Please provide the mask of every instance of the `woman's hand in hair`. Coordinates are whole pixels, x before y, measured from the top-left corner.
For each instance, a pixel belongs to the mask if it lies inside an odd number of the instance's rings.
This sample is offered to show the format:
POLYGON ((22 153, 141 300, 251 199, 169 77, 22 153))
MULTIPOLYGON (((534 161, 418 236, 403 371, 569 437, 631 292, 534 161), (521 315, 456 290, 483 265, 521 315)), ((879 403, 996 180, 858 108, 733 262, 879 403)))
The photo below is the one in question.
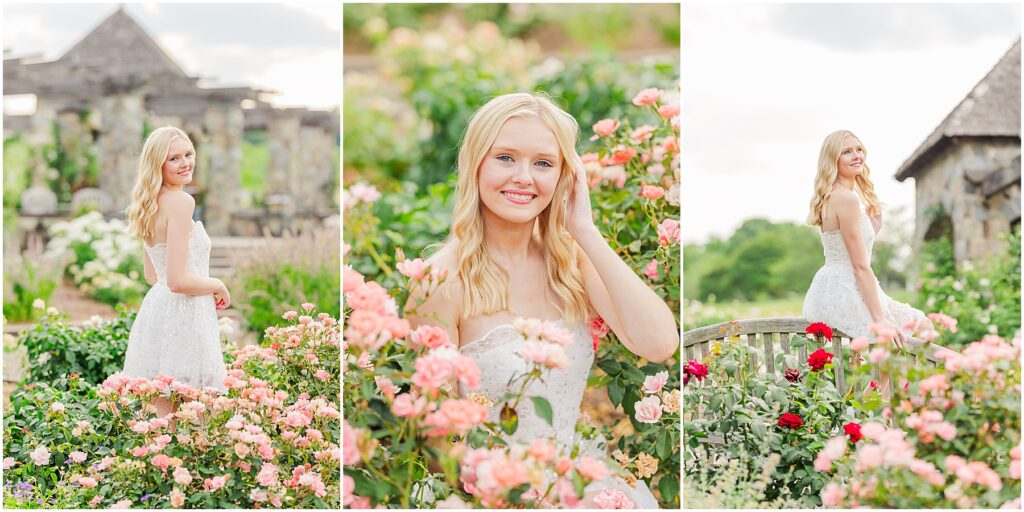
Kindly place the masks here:
POLYGON ((573 153, 569 167, 573 173, 566 212, 566 228, 574 238, 579 238, 591 230, 597 230, 594 222, 585 169, 579 156, 573 153))

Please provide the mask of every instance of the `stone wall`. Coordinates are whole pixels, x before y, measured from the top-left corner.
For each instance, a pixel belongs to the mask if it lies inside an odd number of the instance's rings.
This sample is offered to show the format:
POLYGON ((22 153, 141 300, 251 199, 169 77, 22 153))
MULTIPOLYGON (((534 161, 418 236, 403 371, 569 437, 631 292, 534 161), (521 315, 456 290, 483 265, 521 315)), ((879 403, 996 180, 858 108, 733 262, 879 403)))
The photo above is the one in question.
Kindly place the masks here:
POLYGON ((114 211, 123 211, 128 205, 136 179, 138 156, 141 147, 145 114, 144 102, 141 94, 128 92, 103 97, 99 99, 97 109, 99 117, 95 122, 100 134, 97 141, 97 157, 100 174, 100 188, 110 193, 114 211))
POLYGON ((980 174, 988 170, 1009 166, 1020 153, 1020 143, 995 141, 961 140, 945 149, 922 171, 916 175, 916 222, 914 240, 915 251, 920 249, 935 212, 941 207, 951 218, 954 236, 953 245, 956 262, 983 259, 999 253, 1004 245, 997 235, 1009 231, 1012 222, 1020 218, 1020 182, 986 199, 980 186, 967 179, 968 175, 980 174))
POLYGON ((199 171, 204 178, 205 202, 204 223, 210 232, 216 234, 229 234, 231 222, 231 216, 241 204, 241 166, 244 117, 242 112, 236 105, 224 104, 208 107, 204 121, 203 149, 205 169, 199 171))

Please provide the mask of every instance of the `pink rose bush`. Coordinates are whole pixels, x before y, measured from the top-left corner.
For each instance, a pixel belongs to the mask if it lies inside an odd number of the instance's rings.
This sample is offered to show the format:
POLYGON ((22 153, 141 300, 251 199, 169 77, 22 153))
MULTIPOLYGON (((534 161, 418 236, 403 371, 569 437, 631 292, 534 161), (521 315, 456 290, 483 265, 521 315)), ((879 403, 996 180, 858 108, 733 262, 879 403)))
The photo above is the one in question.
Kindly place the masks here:
MULTIPOLYGON (((818 456, 815 468, 832 478, 820 496, 824 505, 833 507, 910 508, 1020 508, 1020 334, 1010 342, 993 334, 964 347, 960 352, 936 350, 938 365, 922 364, 919 349, 902 352, 891 343, 892 331, 879 329, 875 351, 883 351, 887 356, 878 358, 877 370, 884 375, 904 375, 890 384, 890 406, 882 408, 880 418, 863 424, 860 430, 863 440, 848 450, 828 447, 830 443, 846 446, 844 436, 835 437, 818 456)), ((955 333, 957 320, 944 315, 928 315, 939 330, 955 333)), ((855 370, 868 376, 869 365, 855 370)))
MULTIPOLYGON (((97 387, 72 377, 65 392, 40 388, 63 397, 61 415, 48 418, 61 435, 43 437, 52 441, 37 444, 26 460, 5 461, 5 478, 35 479, 40 505, 62 508, 211 508, 242 507, 336 508, 340 506, 339 470, 341 465, 339 390, 340 328, 337 320, 323 313, 314 317, 310 307, 305 322, 296 314, 288 325, 268 328, 263 347, 250 346, 230 354, 224 394, 210 388, 197 388, 164 374, 149 379, 113 374, 97 387), (151 402, 159 396, 178 404, 177 411, 158 417, 151 402), (327 372, 327 380, 312 378, 316 372, 327 372)), ((5 428, 5 440, 14 434, 5 428)), ((34 444, 30 432, 25 441, 34 444)))
MULTIPOLYGON (((342 343, 346 362, 342 462, 345 474, 342 485, 342 502, 348 508, 432 506, 436 503, 463 503, 489 507, 573 507, 585 500, 582 489, 588 483, 605 478, 610 472, 603 462, 584 456, 572 460, 570 447, 557 446, 550 441, 538 439, 531 444, 506 447, 498 435, 515 433, 517 422, 515 415, 494 421, 490 408, 503 401, 508 410, 516 410, 531 382, 566 366, 568 357, 564 347, 575 342, 574 337, 557 323, 519 318, 512 325, 523 339, 519 355, 528 365, 527 372, 514 378, 509 387, 521 391, 501 397, 487 397, 475 392, 480 384, 480 371, 473 360, 461 354, 443 329, 425 324, 411 330, 398 314, 398 302, 375 283, 360 280, 345 293, 347 318, 376 317, 371 329, 349 322, 342 343), (419 468, 428 469, 427 478, 419 468)), ((406 293, 435 293, 446 277, 415 261, 408 266, 399 254, 399 271, 408 277, 406 293)), ((542 397, 530 397, 540 417, 552 422, 550 405, 542 397)), ((663 386, 668 374, 653 380, 651 386, 663 386)), ((416 304, 408 304, 405 314, 414 314, 416 304)))

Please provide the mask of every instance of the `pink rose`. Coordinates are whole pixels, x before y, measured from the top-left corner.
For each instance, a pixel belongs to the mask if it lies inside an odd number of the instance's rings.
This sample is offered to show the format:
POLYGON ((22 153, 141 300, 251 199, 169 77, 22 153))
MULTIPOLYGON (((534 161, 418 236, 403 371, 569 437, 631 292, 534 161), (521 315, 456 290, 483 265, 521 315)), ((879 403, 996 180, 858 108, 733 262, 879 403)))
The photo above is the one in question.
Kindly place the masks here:
POLYGON ((87 457, 86 453, 79 451, 74 451, 69 454, 69 458, 76 463, 81 463, 85 461, 87 457))
POLYGON ((277 474, 279 470, 274 464, 270 463, 264 462, 256 478, 257 482, 262 486, 267 487, 273 487, 277 482, 277 474))
POLYGON ((303 310, 308 312, 314 310, 316 306, 314 304, 310 303, 304 303, 300 305, 303 310))
POLYGON ((401 274, 411 278, 412 280, 421 281, 426 277, 428 265, 420 258, 417 258, 413 260, 405 260, 397 264, 397 268, 401 274))
POLYGON ((355 484, 353 479, 349 475, 344 475, 342 483, 342 501, 344 506, 349 506, 355 498, 353 494, 355 484))
POLYGON ((956 435, 957 431, 956 427, 952 424, 948 422, 942 422, 935 426, 934 429, 935 433, 941 438, 946 441, 953 439, 956 435))
POLYGON ((603 119, 594 124, 592 128, 595 134, 599 137, 608 137, 618 129, 620 125, 619 121, 610 119, 603 119))
POLYGON ((399 417, 415 417, 424 411, 427 405, 425 397, 417 397, 414 402, 413 396, 408 393, 404 393, 397 396, 391 406, 392 413, 399 417))
POLYGON ((291 320, 297 317, 298 313, 295 311, 286 311, 282 316, 283 319, 287 320, 291 320))
POLYGON ((78 481, 81 486, 87 488, 94 488, 97 484, 97 480, 93 478, 89 477, 81 477, 78 481))
POLYGON ((318 369, 315 373, 315 378, 320 381, 327 381, 330 377, 330 373, 322 369, 318 369))
POLYGON ((123 499, 125 500, 121 500, 110 506, 111 509, 127 509, 131 507, 132 501, 128 499, 123 499))
POLYGON ((637 106, 647 106, 655 104, 661 97, 662 93, 661 89, 653 88, 642 89, 632 100, 632 103, 637 106))
POLYGON ((664 196, 665 191, 662 187, 650 185, 645 185, 641 187, 640 195, 645 198, 651 200, 656 200, 664 196))
POLYGON ((562 456, 557 462, 555 466, 555 471, 560 475, 562 475, 569 471, 573 466, 572 460, 567 457, 562 456))
POLYGON ((226 474, 222 476, 217 476, 212 478, 208 478, 204 480, 204 489, 214 492, 222 488, 226 485, 227 480, 231 477, 231 474, 226 474))
POLYGON ((663 387, 667 384, 668 378, 668 371, 661 371, 652 376, 647 376, 642 387, 643 392, 647 394, 652 394, 660 392, 663 387))
POLYGON ((5 457, 3 461, 3 467, 5 470, 9 469, 15 465, 16 461, 13 457, 5 457))
POLYGON ((415 344, 426 347, 430 349, 435 349, 452 344, 446 331, 442 328, 430 325, 421 325, 411 333, 410 340, 415 344))
POLYGON ((43 466, 48 465, 50 460, 51 454, 48 449, 44 446, 39 446, 30 454, 30 458, 35 464, 39 466, 43 466))
POLYGON ((528 454, 535 459, 542 462, 548 462, 552 460, 557 453, 556 449, 554 445, 542 439, 535 439, 530 445, 527 450, 528 454))
POLYGON ((348 191, 357 204, 358 202, 371 203, 377 200, 381 198, 381 193, 372 185, 361 182, 357 182, 349 187, 348 191))
POLYGON ((869 356, 868 358, 870 362, 876 364, 888 359, 890 355, 888 350, 884 348, 878 347, 869 351, 869 356))
POLYGON ((671 244, 680 244, 680 231, 679 222, 673 219, 665 219, 658 226, 657 230, 659 237, 659 244, 663 246, 667 246, 671 244))
POLYGON ((821 496, 823 505, 833 507, 838 507, 845 496, 845 492, 839 485, 830 482, 823 490, 821 496))
POLYGON ((384 396, 394 401, 395 396, 399 389, 391 380, 383 376, 375 376, 374 380, 377 386, 381 391, 384 396))
POLYGON ((958 320, 950 316, 940 313, 931 313, 926 316, 933 322, 947 329, 952 333, 957 333, 957 326, 958 320))
POLYGON ((614 183, 616 187, 621 188, 624 186, 627 177, 625 167, 621 165, 611 165, 604 167, 601 171, 603 181, 614 183))
POLYGON ((479 389, 481 376, 479 368, 473 359, 460 355, 452 363, 457 378, 466 385, 469 389, 479 389))
POLYGON ((151 463, 162 470, 166 470, 169 466, 171 462, 171 458, 164 454, 158 454, 151 458, 151 463))
POLYGON ((661 176, 665 171, 664 165, 660 164, 655 164, 648 167, 647 170, 648 174, 655 177, 661 176))
POLYGON ((645 124, 637 128, 631 133, 630 138, 634 141, 639 143, 644 141, 650 139, 653 135, 655 128, 654 126, 645 124))
POLYGON ((468 430, 485 422, 488 416, 488 409, 484 406, 468 400, 462 399, 450 399, 445 401, 441 404, 440 411, 446 418, 444 425, 448 428, 455 431, 460 435, 464 435, 468 430))
POLYGON ((584 456, 577 461, 576 468, 580 475, 592 481, 600 480, 606 477, 608 473, 608 470, 604 463, 590 457, 584 456))
POLYGON ((451 363, 437 356, 431 354, 417 359, 415 365, 415 372, 412 378, 412 383, 420 388, 427 394, 431 396, 436 397, 438 393, 438 389, 451 378, 453 369, 451 363))
POLYGON ((514 460, 510 460, 506 457, 496 457, 492 460, 491 473, 498 485, 507 488, 512 488, 527 482, 528 480, 527 468, 522 462, 514 460))
POLYGON ((680 105, 677 103, 673 104, 668 104, 660 106, 657 110, 659 115, 664 119, 670 119, 676 117, 680 114, 680 105))
POLYGON ((636 509, 636 504, 628 498, 622 490, 606 488, 600 491, 594 498, 594 504, 601 509, 636 509))
POLYGON ((858 337, 852 339, 850 343, 850 349, 854 351, 859 352, 869 347, 870 343, 868 339, 862 337, 858 337))
POLYGON ((343 465, 349 465, 356 464, 361 460, 358 448, 358 438, 362 432, 360 429, 353 428, 345 421, 343 432, 343 465))
POLYGON ((180 508, 184 507, 186 495, 176 488, 174 488, 169 495, 171 505, 175 508, 180 508))
POLYGON ((659 268, 657 259, 652 259, 645 267, 645 276, 652 280, 657 279, 659 275, 659 268))
POLYGON ((362 274, 348 266, 344 267, 343 284, 343 292, 346 294, 357 289, 364 285, 364 280, 362 274))
POLYGON ((192 481, 192 477, 188 469, 184 467, 178 467, 173 471, 172 475, 175 482, 181 485, 185 486, 189 485, 192 481))
POLYGON ((640 422, 647 423, 656 423, 660 420, 662 413, 662 407, 658 395, 652 395, 634 403, 635 411, 635 419, 640 422))

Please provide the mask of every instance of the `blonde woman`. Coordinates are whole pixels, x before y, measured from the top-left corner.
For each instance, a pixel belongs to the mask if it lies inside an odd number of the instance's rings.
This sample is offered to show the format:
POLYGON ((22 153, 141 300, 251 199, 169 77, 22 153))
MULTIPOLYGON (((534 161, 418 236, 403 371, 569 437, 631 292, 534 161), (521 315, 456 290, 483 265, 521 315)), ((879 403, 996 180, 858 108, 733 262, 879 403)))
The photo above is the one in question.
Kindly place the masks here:
MULTIPOLYGON (((181 188, 191 182, 195 169, 196 153, 190 138, 180 129, 168 126, 154 130, 145 141, 139 161, 137 179, 126 215, 129 233, 144 240, 144 264, 146 280, 152 287, 145 296, 131 330, 123 371, 128 376, 150 378, 167 375, 196 388, 213 388, 224 393, 225 368, 220 345, 217 310, 230 307, 230 294, 221 280, 208 276, 211 241, 200 222, 193 222, 194 199, 181 188)), ((174 411, 173 404, 160 398, 155 404, 160 417, 174 411)))
MULTIPOLYGON (((516 353, 521 340, 511 322, 518 317, 555 320, 571 331, 575 341, 567 347, 568 367, 545 375, 544 381, 532 383, 526 394, 545 396, 554 407, 553 427, 535 415, 530 401, 520 402, 518 429, 509 441, 514 442, 553 437, 562 442, 572 441, 585 385, 594 359, 587 320, 599 314, 631 352, 653 361, 665 361, 678 350, 680 339, 674 316, 667 305, 615 254, 594 224, 585 172, 575 148, 579 129, 576 121, 544 95, 520 93, 495 97, 470 118, 458 156, 458 189, 450 237, 428 261, 434 269, 447 271, 450 276, 442 293, 432 294, 411 320, 413 324, 429 323, 443 328, 463 354, 475 360, 482 373, 480 392, 494 400, 503 395, 510 376, 524 372, 525 363, 516 353)), ((657 503, 644 486, 634 489, 618 481, 601 484, 621 488, 640 506, 657 507, 657 503)), ((499 404, 492 407, 492 420, 497 419, 499 404)))
POLYGON ((874 190, 866 160, 866 151, 860 140, 851 132, 843 130, 829 134, 821 146, 808 224, 819 228, 825 255, 825 264, 816 274, 804 300, 803 313, 808 322, 823 322, 853 337, 873 338, 870 328, 872 324, 892 330, 896 333, 894 342, 900 345, 917 330, 932 330, 932 325, 922 312, 892 299, 883 292, 870 266, 873 242, 882 225, 881 205, 874 190))

